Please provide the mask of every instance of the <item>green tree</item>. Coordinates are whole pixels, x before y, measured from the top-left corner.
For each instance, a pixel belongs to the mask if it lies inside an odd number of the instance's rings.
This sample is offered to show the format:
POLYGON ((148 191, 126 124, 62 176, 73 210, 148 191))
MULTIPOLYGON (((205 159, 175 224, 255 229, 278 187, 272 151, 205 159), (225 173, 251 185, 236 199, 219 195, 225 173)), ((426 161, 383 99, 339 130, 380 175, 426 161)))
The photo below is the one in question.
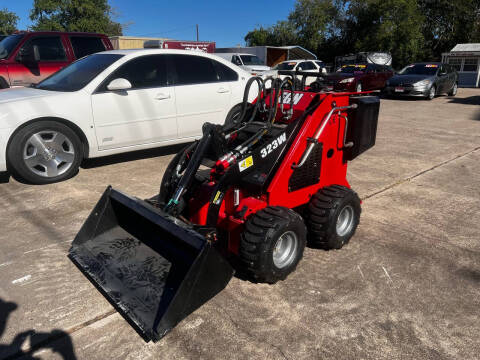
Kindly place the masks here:
POLYGON ((249 32, 248 32, 244 39, 246 40, 247 46, 261 46, 266 45, 269 43, 271 35, 271 29, 260 26, 257 30, 257 28, 249 32))
POLYGON ((402 66, 409 62, 420 60, 424 55, 424 39, 422 33, 423 16, 419 11, 416 0, 353 0, 348 2, 348 9, 346 13, 345 45, 353 52, 362 51, 389 51, 392 55, 395 66, 402 66))
POLYGON ((418 0, 420 10, 425 18, 422 28, 428 54, 433 57, 439 58, 442 52, 450 51, 457 43, 480 42, 480 0, 457 0, 453 1, 445 0, 418 0))
POLYGON ((340 18, 340 1, 334 0, 297 0, 294 10, 290 14, 287 20, 278 21, 275 25, 265 28, 261 26, 251 31, 246 35, 245 40, 248 46, 273 45, 271 46, 300 45, 315 53, 322 53, 325 44, 335 43, 340 33, 338 25, 340 18))
POLYGON ((333 61, 335 56, 362 51, 388 51, 392 53, 395 67, 402 66, 409 62, 424 60, 439 60, 442 52, 448 51, 458 43, 473 42, 480 42, 480 0, 296 0, 294 8, 287 19, 267 28, 261 26, 248 33, 245 39, 248 45, 300 45, 315 53, 324 61, 333 61))
POLYGON ((261 26, 251 31, 245 36, 245 40, 248 46, 261 46, 265 45, 276 46, 292 45, 297 43, 297 37, 296 32, 294 28, 290 22, 286 21, 278 21, 276 24, 268 28, 265 28, 261 26))
POLYGON ((0 34, 4 35, 8 35, 12 33, 17 30, 17 22, 19 18, 15 13, 11 12, 6 9, 2 9, 4 10, 0 10, 0 34))
POLYGON ((288 21, 295 30, 298 43, 309 50, 317 53, 324 45, 340 35, 339 23, 340 25, 341 1, 325 0, 297 0, 294 9, 288 17, 288 21))
POLYGON ((30 14, 30 18, 34 23, 32 27, 33 30, 62 31, 97 32, 109 35, 122 35, 122 25, 112 20, 113 12, 107 0, 34 0, 33 8, 30 14))

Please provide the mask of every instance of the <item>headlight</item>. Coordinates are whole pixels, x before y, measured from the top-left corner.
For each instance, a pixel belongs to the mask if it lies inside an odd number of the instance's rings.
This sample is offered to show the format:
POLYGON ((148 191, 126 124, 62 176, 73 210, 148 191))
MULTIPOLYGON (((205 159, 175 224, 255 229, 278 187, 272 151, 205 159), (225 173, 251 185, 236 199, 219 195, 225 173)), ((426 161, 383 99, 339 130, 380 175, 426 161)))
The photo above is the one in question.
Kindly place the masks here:
POLYGON ((356 79, 352 77, 353 78, 348 78, 344 79, 339 82, 340 83, 344 84, 345 83, 350 83, 354 81, 356 79))
POLYGON ((414 86, 419 87, 426 86, 430 85, 431 81, 429 80, 424 80, 414 83, 414 86))

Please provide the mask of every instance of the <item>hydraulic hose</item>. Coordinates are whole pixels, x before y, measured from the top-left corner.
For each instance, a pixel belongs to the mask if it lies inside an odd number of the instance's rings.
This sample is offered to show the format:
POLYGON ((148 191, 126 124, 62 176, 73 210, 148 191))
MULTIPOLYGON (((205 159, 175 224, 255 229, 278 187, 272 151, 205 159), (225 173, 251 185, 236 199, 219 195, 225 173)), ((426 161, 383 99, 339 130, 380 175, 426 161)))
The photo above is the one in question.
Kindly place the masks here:
MULTIPOLYGON (((255 117, 257 112, 262 102, 263 96, 263 89, 264 83, 262 78, 258 77, 253 77, 248 80, 244 91, 244 95, 242 103, 242 109, 239 118, 239 124, 251 122, 255 117), (248 121, 245 121, 245 117, 247 112, 249 101, 248 103, 248 99, 250 92, 251 87, 254 82, 257 82, 258 86, 258 92, 257 101, 255 105, 253 110, 252 115, 248 121)), ((233 123, 228 125, 225 125, 224 129, 224 133, 229 133, 224 137, 228 140, 233 134, 239 130, 238 128, 232 132, 228 132, 239 125, 237 123, 233 123)))
POLYGON ((178 179, 179 178, 181 177, 180 173, 182 169, 186 159, 188 153, 189 153, 197 146, 198 142, 195 142, 193 143, 185 149, 180 159, 179 160, 175 169, 175 175, 178 179))
POLYGON ((176 190, 173 196, 169 201, 165 207, 164 211, 170 214, 174 214, 178 204, 181 197, 186 189, 190 187, 194 179, 195 174, 200 166, 206 152, 212 141, 213 135, 213 124, 206 123, 203 127, 203 137, 199 140, 195 150, 190 160, 184 173, 181 177, 176 190))
POLYGON ((277 112, 278 105, 280 94, 280 90, 282 81, 278 78, 273 80, 270 99, 270 106, 269 115, 267 120, 267 124, 273 124, 275 120, 277 112))
MULTIPOLYGON (((274 85, 276 80, 277 79, 269 75, 264 81, 264 92, 267 93, 267 82, 269 81, 271 82, 271 86, 268 92, 268 97, 270 106, 273 102, 273 95, 274 85)), ((264 95, 263 102, 263 107, 264 113, 266 110, 266 105, 265 100, 267 99, 267 95, 264 95)))
POLYGON ((293 82, 292 79, 291 79, 287 77, 287 78, 283 80, 280 86, 280 88, 281 110, 282 114, 287 116, 284 118, 289 119, 293 116, 294 96, 293 82), (288 113, 284 112, 284 104, 283 102, 285 85, 288 85, 289 88, 291 93, 290 100, 290 107, 288 111, 288 113))

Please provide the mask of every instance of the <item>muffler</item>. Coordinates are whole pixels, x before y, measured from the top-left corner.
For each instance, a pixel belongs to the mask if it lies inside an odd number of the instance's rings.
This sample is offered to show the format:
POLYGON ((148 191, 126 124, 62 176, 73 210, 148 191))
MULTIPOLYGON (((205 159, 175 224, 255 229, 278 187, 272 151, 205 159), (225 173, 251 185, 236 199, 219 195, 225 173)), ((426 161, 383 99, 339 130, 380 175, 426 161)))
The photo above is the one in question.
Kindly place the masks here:
POLYGON ((147 341, 160 339, 183 319, 226 287, 233 274, 233 268, 212 243, 185 223, 142 200, 134 198, 108 187, 75 238, 68 256, 138 332, 147 341))

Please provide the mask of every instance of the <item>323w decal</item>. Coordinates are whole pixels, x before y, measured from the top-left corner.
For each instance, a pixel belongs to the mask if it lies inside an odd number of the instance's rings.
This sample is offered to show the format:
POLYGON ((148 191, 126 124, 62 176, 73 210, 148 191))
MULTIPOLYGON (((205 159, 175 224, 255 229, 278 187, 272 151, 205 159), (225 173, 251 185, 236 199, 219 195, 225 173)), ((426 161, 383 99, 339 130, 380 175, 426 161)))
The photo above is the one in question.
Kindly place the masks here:
POLYGON ((278 148, 278 146, 279 146, 286 141, 286 134, 284 133, 282 134, 270 143, 265 146, 265 147, 261 149, 261 157, 264 158, 274 150, 278 148))

